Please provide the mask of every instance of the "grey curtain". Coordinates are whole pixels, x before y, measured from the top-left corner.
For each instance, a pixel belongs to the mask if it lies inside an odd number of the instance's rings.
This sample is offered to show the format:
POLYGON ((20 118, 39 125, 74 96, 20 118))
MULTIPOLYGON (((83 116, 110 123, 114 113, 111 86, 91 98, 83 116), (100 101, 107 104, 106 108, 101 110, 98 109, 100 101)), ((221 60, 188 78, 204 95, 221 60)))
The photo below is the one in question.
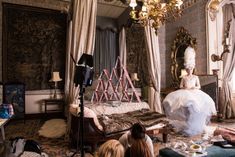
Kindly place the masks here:
POLYGON ((234 70, 235 64, 235 18, 234 18, 231 5, 226 5, 223 7, 224 19, 224 25, 226 28, 227 21, 231 19, 232 19, 229 32, 229 50, 230 52, 225 54, 225 56, 223 60, 224 67, 223 69, 222 88, 222 103, 221 103, 223 111, 222 111, 225 118, 230 118, 235 117, 235 108, 232 96, 232 78, 234 70))
POLYGON ((121 62, 122 63, 125 68, 126 66, 126 60, 127 56, 126 52, 127 54, 126 45, 126 32, 125 27, 122 27, 121 31, 119 33, 119 54, 121 62))
POLYGON ((110 71, 110 73, 112 69, 115 65, 116 60, 117 56, 117 51, 118 37, 118 33, 114 31, 111 29, 103 29, 97 28, 96 31, 95 43, 94 56, 94 64, 95 72, 96 74, 100 74, 100 71, 101 73, 103 69, 106 69, 110 71))

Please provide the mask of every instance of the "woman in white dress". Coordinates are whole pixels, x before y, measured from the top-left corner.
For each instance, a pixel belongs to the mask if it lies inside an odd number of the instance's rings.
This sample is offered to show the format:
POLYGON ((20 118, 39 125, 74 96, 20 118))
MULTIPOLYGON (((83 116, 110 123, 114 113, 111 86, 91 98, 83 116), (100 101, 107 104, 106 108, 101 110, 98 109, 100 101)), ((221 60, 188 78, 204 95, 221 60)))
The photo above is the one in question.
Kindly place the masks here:
POLYGON ((211 116, 211 115, 216 114, 215 104, 211 97, 207 94, 200 90, 200 84, 198 76, 194 75, 193 72, 194 66, 187 66, 186 69, 187 75, 183 76, 183 77, 180 84, 180 89, 169 94, 166 97, 163 101, 163 107, 167 116, 171 119, 172 119, 172 123, 175 128, 179 131, 183 131, 187 135, 194 135, 202 133, 205 128, 206 125, 211 116))

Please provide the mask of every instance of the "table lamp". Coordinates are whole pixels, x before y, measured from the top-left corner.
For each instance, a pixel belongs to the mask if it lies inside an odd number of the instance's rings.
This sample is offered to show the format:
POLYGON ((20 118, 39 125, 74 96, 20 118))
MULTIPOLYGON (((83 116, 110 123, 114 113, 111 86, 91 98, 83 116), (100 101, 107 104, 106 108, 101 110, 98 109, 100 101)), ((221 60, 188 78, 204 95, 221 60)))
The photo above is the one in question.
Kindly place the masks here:
POLYGON ((53 82, 55 83, 54 88, 54 93, 53 98, 56 99, 57 97, 56 88, 57 90, 57 82, 62 81, 62 79, 60 77, 59 72, 53 72, 52 75, 51 79, 48 81, 53 82))
POLYGON ((132 73, 131 76, 131 80, 132 80, 134 85, 137 83, 135 82, 140 80, 139 79, 137 73, 132 73))
POLYGON ((181 73, 180 78, 184 78, 182 77, 187 75, 186 69, 181 69, 181 73))

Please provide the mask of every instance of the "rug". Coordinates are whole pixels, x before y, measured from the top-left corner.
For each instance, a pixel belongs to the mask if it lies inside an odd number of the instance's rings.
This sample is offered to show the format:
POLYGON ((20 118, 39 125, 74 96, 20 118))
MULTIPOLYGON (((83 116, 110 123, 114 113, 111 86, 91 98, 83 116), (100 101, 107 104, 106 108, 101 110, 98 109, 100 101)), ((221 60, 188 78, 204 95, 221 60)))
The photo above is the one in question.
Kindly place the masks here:
POLYGON ((61 119, 53 119, 46 121, 43 125, 38 132, 39 134, 39 136, 47 137, 48 138, 59 138, 63 136, 64 134, 65 136, 66 130, 66 124, 65 120, 61 119))

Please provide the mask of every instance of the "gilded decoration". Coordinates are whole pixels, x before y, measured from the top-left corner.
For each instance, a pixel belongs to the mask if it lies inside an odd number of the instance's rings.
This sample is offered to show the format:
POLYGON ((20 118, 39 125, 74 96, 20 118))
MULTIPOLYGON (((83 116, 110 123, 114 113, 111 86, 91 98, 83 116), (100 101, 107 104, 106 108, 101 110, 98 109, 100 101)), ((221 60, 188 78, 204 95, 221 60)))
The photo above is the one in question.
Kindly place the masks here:
POLYGON ((196 38, 193 38, 188 32, 185 28, 181 27, 180 27, 177 32, 176 37, 173 42, 172 46, 171 47, 171 62, 172 60, 171 69, 171 73, 173 81, 173 85, 171 86, 178 87, 180 82, 181 69, 184 69, 184 55, 185 49, 189 46, 194 47, 192 48, 196 49, 196 38))

